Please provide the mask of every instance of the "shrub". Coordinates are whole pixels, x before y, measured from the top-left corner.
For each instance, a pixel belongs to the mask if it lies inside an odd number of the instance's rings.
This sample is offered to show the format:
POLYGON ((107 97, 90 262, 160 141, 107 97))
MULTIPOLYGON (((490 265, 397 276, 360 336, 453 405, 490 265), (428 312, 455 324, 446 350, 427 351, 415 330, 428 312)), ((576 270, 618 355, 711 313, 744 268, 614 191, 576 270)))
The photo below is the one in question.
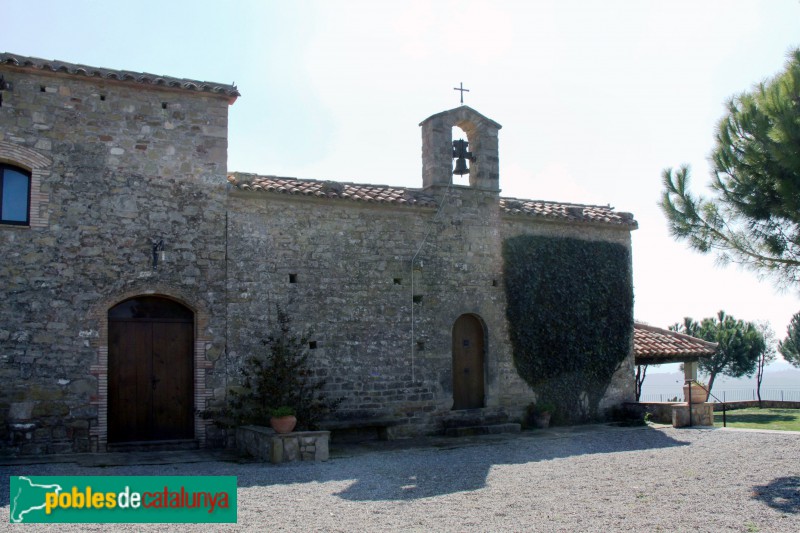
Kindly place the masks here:
POLYGON ((293 332, 290 317, 282 308, 278 307, 276 314, 277 329, 263 341, 265 352, 253 355, 246 359, 242 372, 243 382, 239 390, 230 390, 231 398, 228 409, 230 417, 235 425, 257 424, 266 426, 271 418, 278 411, 296 415, 298 429, 307 430, 317 429, 320 420, 338 407, 343 399, 328 399, 323 392, 327 380, 315 377, 309 363, 308 340, 311 332, 299 333, 293 332))

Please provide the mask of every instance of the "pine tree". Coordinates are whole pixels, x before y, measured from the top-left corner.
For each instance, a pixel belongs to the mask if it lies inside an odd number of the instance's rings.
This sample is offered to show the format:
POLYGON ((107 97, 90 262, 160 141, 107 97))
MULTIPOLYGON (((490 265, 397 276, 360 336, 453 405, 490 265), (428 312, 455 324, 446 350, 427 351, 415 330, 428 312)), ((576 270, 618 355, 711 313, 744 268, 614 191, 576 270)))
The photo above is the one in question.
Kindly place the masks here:
POLYGON ((757 370, 758 360, 767 347, 763 334, 755 324, 736 319, 723 311, 719 311, 717 317, 704 319, 699 323, 688 317, 684 319, 683 324, 675 324, 669 329, 709 341, 718 343, 717 351, 713 356, 706 358, 700 358, 698 366, 701 373, 709 375, 708 390, 712 390, 715 379, 720 374, 736 378, 744 376, 750 376, 757 370))
POLYGON ((240 392, 232 393, 231 414, 236 424, 268 424, 272 411, 287 406, 295 412, 298 429, 315 429, 322 417, 336 409, 343 399, 327 399, 324 393, 326 379, 315 376, 309 360, 308 347, 310 332, 298 333, 293 331, 290 316, 279 306, 276 312, 276 328, 263 342, 266 352, 254 354, 247 359, 242 370, 243 386, 240 392))
POLYGON ((800 368, 800 312, 797 312, 792 318, 787 328, 787 335, 785 339, 779 343, 778 349, 785 360, 795 366, 800 368))
POLYGON ((690 246, 702 253, 715 252, 722 263, 733 261, 755 270, 759 275, 770 275, 782 286, 793 286, 800 282, 800 135, 800 49, 791 52, 785 70, 773 79, 756 85, 753 90, 734 97, 727 104, 727 113, 719 123, 715 147, 711 155, 714 199, 697 198, 689 192, 690 170, 686 164, 676 171, 664 169, 661 207, 667 217, 670 231, 676 239, 687 240, 690 246))

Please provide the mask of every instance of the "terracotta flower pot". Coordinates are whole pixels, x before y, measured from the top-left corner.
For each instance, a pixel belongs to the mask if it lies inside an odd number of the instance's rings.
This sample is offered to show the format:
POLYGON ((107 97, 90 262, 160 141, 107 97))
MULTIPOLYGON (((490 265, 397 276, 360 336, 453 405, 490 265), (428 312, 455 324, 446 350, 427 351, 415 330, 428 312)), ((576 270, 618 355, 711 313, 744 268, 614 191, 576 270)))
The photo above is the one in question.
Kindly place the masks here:
POLYGON ((534 426, 540 429, 545 429, 549 427, 551 418, 551 412, 542 412, 534 414, 533 418, 534 426))
POLYGON ((289 415, 291 416, 275 417, 270 418, 270 425, 276 432, 281 434, 288 433, 292 432, 296 426, 297 420, 295 416, 289 415))
MULTIPOLYGON (((708 395, 707 391, 698 384, 693 383, 691 386, 691 403, 696 404, 704 403, 707 401, 708 395)), ((684 385, 683 389, 684 397, 684 401, 688 403, 689 399, 690 390, 688 385, 684 385)))

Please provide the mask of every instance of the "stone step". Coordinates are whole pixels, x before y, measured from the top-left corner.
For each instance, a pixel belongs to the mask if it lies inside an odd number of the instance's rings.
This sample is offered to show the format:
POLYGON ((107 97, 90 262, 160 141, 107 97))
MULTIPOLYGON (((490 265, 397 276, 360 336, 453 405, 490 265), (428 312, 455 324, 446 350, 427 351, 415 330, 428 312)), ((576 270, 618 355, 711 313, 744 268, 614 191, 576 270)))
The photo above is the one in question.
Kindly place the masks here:
POLYGON ((182 451, 195 450, 199 448, 199 442, 194 439, 183 439, 179 440, 147 441, 143 441, 120 443, 108 443, 108 452, 146 452, 169 451, 182 451))
POLYGON ((521 425, 518 423, 503 423, 501 424, 479 425, 447 428, 445 431, 445 436, 458 437, 507 433, 519 433, 521 430, 521 425))

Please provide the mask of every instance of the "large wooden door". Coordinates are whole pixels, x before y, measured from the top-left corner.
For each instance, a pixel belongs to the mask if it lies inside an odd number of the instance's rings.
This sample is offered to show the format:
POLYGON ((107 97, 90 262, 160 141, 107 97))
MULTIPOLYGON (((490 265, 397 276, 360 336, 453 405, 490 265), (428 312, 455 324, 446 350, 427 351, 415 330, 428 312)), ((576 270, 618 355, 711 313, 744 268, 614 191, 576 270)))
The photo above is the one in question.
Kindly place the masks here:
POLYGON ((453 409, 465 409, 480 408, 484 406, 484 332, 482 322, 475 315, 462 315, 456 321, 453 327, 452 347, 453 369, 453 409))
POLYGON ((174 301, 156 297, 142 297, 124 301, 109 311, 108 435, 110 443, 184 439, 194 438, 193 403, 193 312, 174 301))

